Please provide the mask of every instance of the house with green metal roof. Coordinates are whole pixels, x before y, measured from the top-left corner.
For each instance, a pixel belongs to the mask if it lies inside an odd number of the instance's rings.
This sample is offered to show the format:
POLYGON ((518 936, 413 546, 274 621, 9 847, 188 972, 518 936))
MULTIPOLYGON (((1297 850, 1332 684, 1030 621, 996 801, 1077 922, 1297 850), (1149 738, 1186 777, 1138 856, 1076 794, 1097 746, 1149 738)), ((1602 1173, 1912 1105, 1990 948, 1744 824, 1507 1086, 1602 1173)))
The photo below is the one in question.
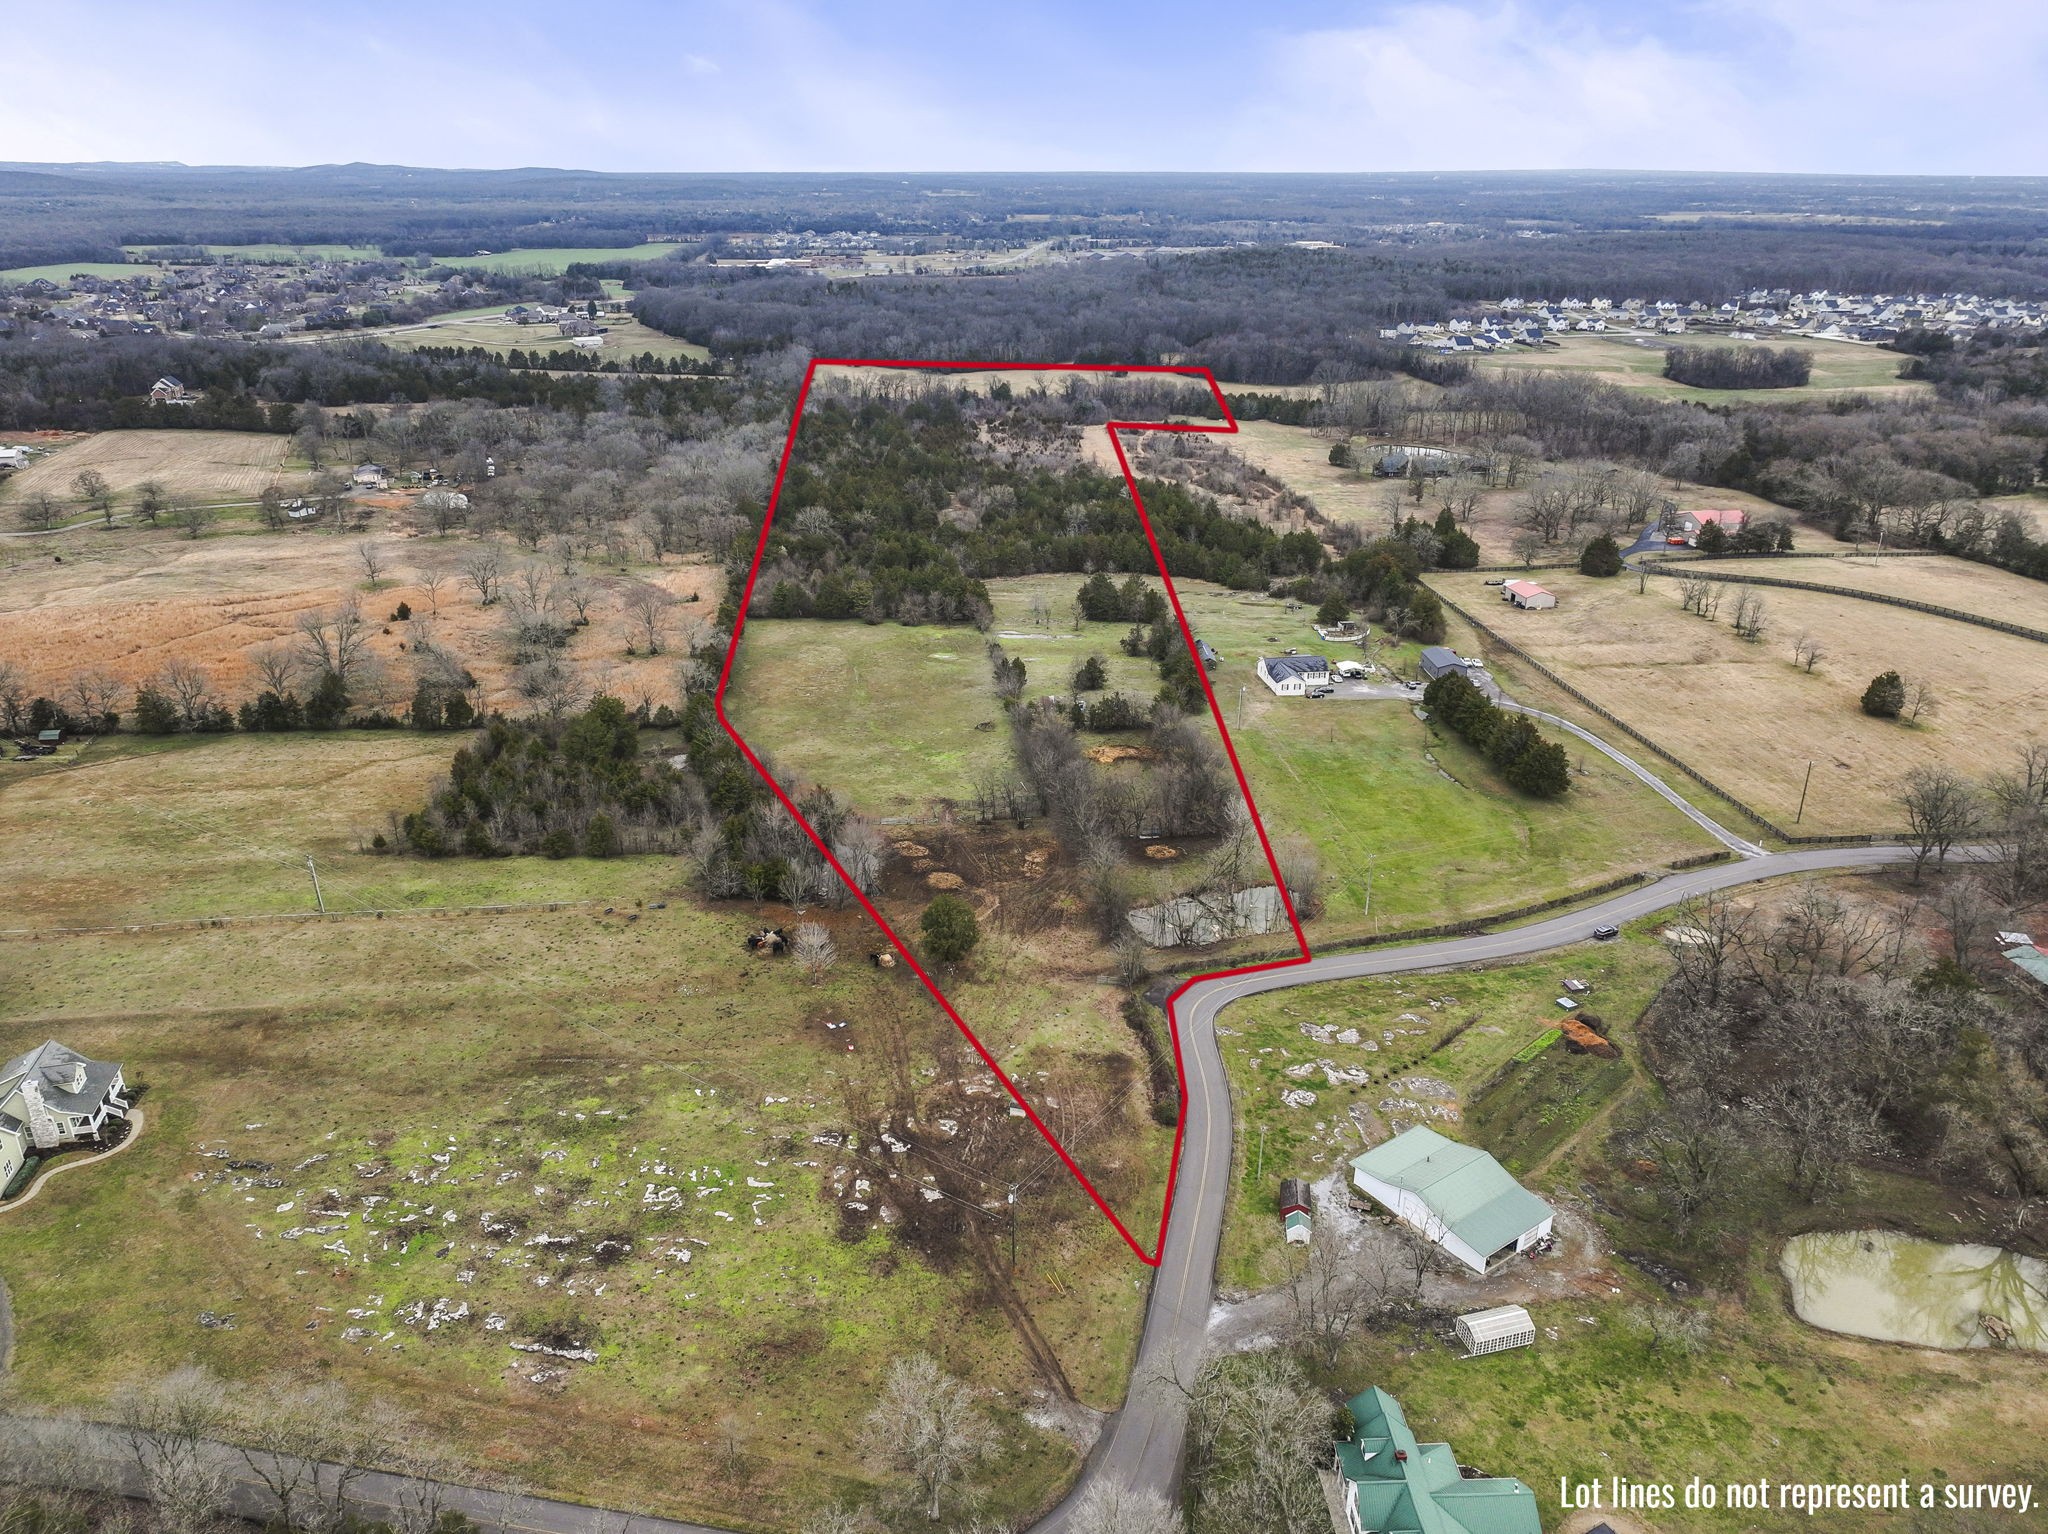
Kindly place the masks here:
POLYGON ((1519 1184, 1487 1152, 1448 1139, 1419 1125, 1352 1160, 1354 1185, 1430 1241, 1481 1274, 1550 1235, 1555 1211, 1519 1184))
POLYGON ((2002 950, 2004 957, 2022 971, 2044 985, 2048 985, 2048 955, 2032 943, 2025 943, 2002 950))
POLYGON ((1543 1534, 1535 1492, 1514 1477, 1465 1477, 1448 1443, 1418 1443, 1396 1399, 1375 1386, 1347 1402, 1354 1424, 1354 1436, 1336 1445, 1335 1462, 1344 1521, 1336 1526, 1337 1534, 1543 1534))

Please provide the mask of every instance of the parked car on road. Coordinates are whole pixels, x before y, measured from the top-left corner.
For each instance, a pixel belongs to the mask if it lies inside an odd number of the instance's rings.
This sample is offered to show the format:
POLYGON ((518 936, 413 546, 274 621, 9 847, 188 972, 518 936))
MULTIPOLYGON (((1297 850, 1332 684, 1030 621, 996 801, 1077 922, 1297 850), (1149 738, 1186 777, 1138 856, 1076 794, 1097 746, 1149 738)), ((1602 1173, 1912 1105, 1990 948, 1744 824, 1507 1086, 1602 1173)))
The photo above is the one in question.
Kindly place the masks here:
POLYGON ((1620 935, 1618 926, 1608 925, 1602 925, 1594 929, 1592 935, 1595 940, 1606 941, 1617 939, 1620 935))

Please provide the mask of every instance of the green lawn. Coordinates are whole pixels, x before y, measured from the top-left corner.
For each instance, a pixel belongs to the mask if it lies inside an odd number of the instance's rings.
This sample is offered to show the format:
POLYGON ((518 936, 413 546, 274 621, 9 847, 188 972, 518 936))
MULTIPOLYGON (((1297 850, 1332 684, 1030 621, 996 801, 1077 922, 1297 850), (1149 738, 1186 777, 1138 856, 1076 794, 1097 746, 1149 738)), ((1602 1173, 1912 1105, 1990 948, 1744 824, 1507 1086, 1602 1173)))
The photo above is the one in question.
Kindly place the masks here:
MULTIPOLYGON (((1211 680, 1267 828, 1305 836, 1321 850, 1330 903, 1311 940, 1429 924, 1518 906, 1712 849, 1715 844, 1675 809, 1597 752, 1573 746, 1574 788, 1561 801, 1535 801, 1505 788, 1489 766, 1454 739, 1434 739, 1406 702, 1275 699, 1255 677, 1256 658, 1291 646, 1344 658, 1355 650, 1320 645, 1300 605, 1190 582, 1178 587, 1191 624, 1224 658, 1211 680)), ((1111 686, 1148 700, 1157 690, 1157 669, 1116 649, 1124 624, 1073 625, 1067 610, 1080 578, 1065 576, 991 582, 996 617, 990 636, 963 628, 750 619, 741 640, 727 712, 748 739, 800 779, 824 783, 887 816, 920 817, 935 799, 964 800, 980 776, 1004 767, 1010 748, 983 651, 991 638, 1027 665, 1027 696, 1068 692, 1074 668, 1092 652, 1108 662, 1111 686), (1051 631, 1032 623, 1034 601, 1051 607, 1051 631)), ((1391 646, 1382 657, 1398 669, 1412 667, 1414 645, 1391 646)))
POLYGON ((1832 1337, 1803 1327, 1787 1312, 1773 1252, 1759 1252, 1747 1273, 1747 1289, 1708 1307, 1711 1339, 1697 1356, 1655 1347, 1623 1319, 1618 1301, 1578 1299, 1529 1307, 1539 1329, 1536 1345, 1468 1361, 1436 1341, 1398 1329, 1366 1335, 1330 1383, 1343 1391, 1378 1384, 1398 1396, 1419 1438, 1451 1442, 1460 1460, 1495 1475, 1517 1475, 1536 1490, 1547 1528, 1558 1526, 1560 1479, 1586 1483, 1615 1476, 1684 1487, 1695 1475, 1724 1487, 1740 1481, 1865 1483, 1905 1477, 1910 1483, 2031 1482, 2036 1489, 2033 1516, 1937 1513, 1930 1518, 1877 1514, 1676 1510, 1654 1514, 1654 1527, 1672 1534, 1742 1534, 1824 1528, 2017 1530, 2035 1527, 2048 1466, 2037 1427, 2048 1401, 2048 1378, 2036 1357, 1978 1352, 1962 1357, 1832 1337))
POLYGON ((421 860, 366 850, 394 814, 417 808, 464 738, 397 731, 155 738, 110 737, 47 764, 0 764, 0 841, 34 848, 62 878, 12 881, 0 895, 0 929, 75 926, 311 910, 314 899, 305 859, 314 856, 329 910, 408 909, 515 902, 658 898, 679 881, 675 859, 656 856, 606 861, 534 858, 421 860))
POLYGON ((1389 931, 1503 910, 1588 887, 1633 870, 1656 870, 1673 860, 1711 850, 1716 844, 1678 811, 1600 753, 1567 740, 1576 770, 1570 792, 1558 800, 1536 800, 1505 787, 1490 764, 1452 736, 1436 736, 1405 702, 1276 699, 1254 682, 1246 719, 1233 722, 1233 738, 1268 829, 1305 835, 1322 852, 1329 908, 1310 937, 1389 931))
POLYGON ((1663 947, 1648 930, 1631 928, 1620 942, 1580 945, 1541 959, 1467 971, 1379 977, 1325 983, 1251 998, 1231 1005, 1220 1017, 1219 1039, 1237 1113, 1236 1171, 1219 1270, 1225 1283, 1247 1287, 1259 1281, 1279 1236, 1277 1190, 1280 1177, 1321 1178, 1396 1129, 1421 1122, 1483 1146, 1520 1174, 1529 1174, 1631 1081, 1635 1022, 1670 970, 1663 947), (1606 1019, 1625 1058, 1618 1064, 1569 1053, 1556 1042, 1526 1065, 1513 1059, 1566 1015, 1555 1003, 1568 976, 1591 985, 1582 1009, 1606 1019), (1543 1104, 1504 1111, 1505 1095, 1530 1078, 1552 1084, 1543 1104), (1333 1082, 1318 1069, 1296 1077, 1286 1074, 1318 1060, 1370 1075, 1364 1083, 1333 1082), (1357 1032, 1356 1042, 1308 1037, 1303 1026, 1357 1032), (1280 1093, 1306 1089, 1317 1094, 1313 1105, 1289 1106, 1280 1093))
MULTIPOLYGON (((887 1358, 924 1348, 985 1389, 1005 1447, 975 1478, 992 1512, 1022 1518, 1043 1507, 1077 1466, 1073 1450, 1020 1415, 1038 1376, 972 1262, 930 1260, 879 1229, 844 1231, 832 1180, 850 1152, 823 1141, 905 1090, 976 1105, 1040 1168, 1021 1209, 1016 1290, 1085 1403, 1113 1409, 1133 1358, 1146 1274, 1083 1194, 1001 1103, 913 977, 860 962, 876 936, 859 912, 828 913, 843 959, 820 985, 743 949, 744 932, 787 913, 693 903, 675 858, 421 861, 352 851, 386 806, 414 804, 460 738, 357 733, 148 742, 119 739, 0 780, 0 833, 64 876, 15 881, 1 925, 44 929, 1 942, 0 1058, 55 1035, 145 1083, 145 1138, 114 1162, 58 1180, 36 1203, 0 1217, 0 1260, 17 1322, 14 1383, 30 1402, 96 1404, 124 1377, 194 1359, 237 1377, 273 1367, 318 1369, 419 1412, 469 1465, 572 1496, 750 1528, 791 1528, 824 1502, 872 1492, 854 1440, 887 1358), (304 908, 303 851, 318 852, 330 903, 593 897, 613 906, 439 919, 304 920, 60 937, 47 929, 84 920, 304 908), (600 1358, 533 1384, 535 1357, 507 1347, 551 1318, 576 1321, 600 1358), (709 1450, 731 1413, 748 1438, 749 1478, 723 1479, 709 1450), (408 1306, 469 1303, 464 1321, 429 1331, 408 1306), (205 1310, 233 1315, 233 1330, 200 1328, 205 1310)), ((1130 1042, 1107 988, 1067 983, 999 930, 947 989, 1026 1087, 1075 1108, 1130 1042)), ((1156 1228, 1170 1137, 1134 1103, 1083 1159, 1142 1237, 1156 1228)))

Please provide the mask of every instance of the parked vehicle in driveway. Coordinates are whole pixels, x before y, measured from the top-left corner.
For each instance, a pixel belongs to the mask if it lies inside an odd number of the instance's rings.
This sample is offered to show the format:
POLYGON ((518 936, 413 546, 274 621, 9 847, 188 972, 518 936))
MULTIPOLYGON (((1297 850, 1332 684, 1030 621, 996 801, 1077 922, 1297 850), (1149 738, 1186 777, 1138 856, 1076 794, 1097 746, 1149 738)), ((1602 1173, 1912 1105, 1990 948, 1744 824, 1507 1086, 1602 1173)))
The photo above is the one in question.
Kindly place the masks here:
POLYGON ((1483 584, 1488 587, 1498 587, 1502 586, 1507 582, 1505 577, 1498 578, 1489 578, 1485 580, 1483 584))
POLYGON ((1326 698, 1334 694, 1335 688, 1328 686, 1323 686, 1309 689, 1306 695, 1310 698, 1315 699, 1326 698))

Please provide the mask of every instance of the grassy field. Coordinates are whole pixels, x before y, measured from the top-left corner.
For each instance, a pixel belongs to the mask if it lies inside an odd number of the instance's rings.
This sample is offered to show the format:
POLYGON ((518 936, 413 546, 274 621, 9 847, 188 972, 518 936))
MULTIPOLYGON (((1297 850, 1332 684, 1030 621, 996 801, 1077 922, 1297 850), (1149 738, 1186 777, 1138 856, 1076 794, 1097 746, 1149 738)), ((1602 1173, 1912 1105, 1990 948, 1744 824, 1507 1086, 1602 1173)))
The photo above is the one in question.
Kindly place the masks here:
MULTIPOLYGON (((2037 1506, 2047 1471, 2035 1425, 2048 1407, 2048 1379, 2038 1358, 2016 1353, 1945 1354, 1835 1337, 1805 1328, 1788 1313, 1772 1251, 1758 1251, 1745 1289, 1710 1307, 1711 1341, 1697 1356, 1654 1347, 1617 1306, 1574 1300, 1530 1307, 1539 1330, 1536 1345, 1467 1361, 1440 1343, 1398 1330, 1366 1335, 1332 1383, 1344 1390, 1377 1383, 1399 1397, 1419 1438, 1449 1440, 1462 1460, 1493 1474, 1514 1474, 1535 1488, 1547 1527, 1557 1527, 1559 1479, 1588 1482, 1615 1476, 1683 1488, 1695 1474, 1720 1486, 1741 1481, 1860 1483, 1904 1476, 1912 1483, 2032 1482, 2037 1506)), ((1936 1514, 1933 1522, 1896 1515, 1729 1510, 1657 1512, 1654 1527, 1672 1534, 1744 1534, 1835 1527, 1887 1530, 2032 1528, 2036 1516, 1936 1514)))
POLYGON ((61 262, 42 265, 0 270, 0 283, 28 283, 41 279, 64 286, 72 275, 114 278, 135 276, 156 270, 148 264, 96 262, 61 262))
POLYGON ((676 252, 678 245, 668 242, 652 242, 629 247, 595 248, 545 248, 519 249, 482 255, 434 257, 434 264, 461 269, 476 269, 523 275, 557 276, 571 264, 658 259, 676 252))
POLYGON ((1930 385, 1900 379, 1897 375, 1906 358, 1865 344, 1795 337, 1774 337, 1756 342, 1739 341, 1725 336, 1698 335, 1646 338, 1575 334, 1558 338, 1556 347, 1485 354, 1474 359, 1479 368, 1504 370, 1542 368, 1586 373, 1600 381, 1668 397, 1720 402, 1743 401, 1767 402, 1852 392, 1928 392, 1930 385), (1806 352, 1811 360, 1810 382, 1799 388, 1740 390, 1694 388, 1662 377, 1665 350, 1680 345, 1725 348, 1760 345, 1806 352))
POLYGON ((315 857, 330 910, 421 910, 447 906, 585 899, 654 899, 672 890, 678 876, 674 859, 649 857, 605 863, 582 860, 424 860, 383 856, 364 850, 393 814, 418 808, 463 738, 398 731, 145 739, 114 736, 48 764, 0 764, 0 840, 41 847, 63 878, 15 881, 0 892, 0 929, 45 928, 310 911, 314 899, 305 859, 315 857))
POLYGON ((1535 614, 1509 610, 1477 575, 1438 574, 1430 581, 1600 703, 1785 827, 1794 821, 1808 760, 1815 766, 1801 827, 1805 832, 1889 830, 1900 820, 1891 798, 1898 779, 1913 766, 1942 760, 1972 773, 2003 762, 2019 721, 2038 719, 2048 698, 2039 645, 1929 615, 1816 593, 1766 590, 1768 630, 1762 642, 1736 638, 1727 621, 1735 598, 1726 598, 1719 623, 1683 613, 1677 581, 1652 578, 1643 592, 1627 577, 1605 582, 1553 570, 1543 580, 1560 595, 1559 608, 1535 614), (1857 701, 1872 676, 1892 668, 1931 676, 1939 699, 1938 713, 1918 726, 1864 716, 1857 701), (1804 631, 1821 637, 1827 654, 1811 675, 1794 663, 1792 641, 1804 631))
POLYGON ((1421 1122, 1486 1148, 1523 1176, 1532 1172, 1630 1084, 1635 1022, 1669 972, 1669 959, 1650 930, 1631 927, 1620 942, 1584 945, 1536 960, 1469 971, 1371 978, 1313 985, 1236 1002, 1221 1015, 1219 1033, 1237 1115, 1235 1174, 1219 1271, 1225 1285, 1249 1288, 1257 1283, 1279 1238, 1277 1190, 1280 1177, 1322 1178, 1388 1135, 1421 1122), (1511 1062, 1565 1015, 1554 1003, 1567 976, 1591 985, 1583 1010, 1606 1019, 1626 1058, 1617 1064, 1571 1054, 1555 1043, 1527 1064, 1511 1062), (1546 1102, 1509 1116, 1500 1111, 1504 1094, 1540 1077, 1546 1102), (1306 1089, 1316 1095, 1311 1105, 1289 1106, 1280 1093, 1306 1089), (1355 1041, 1307 1035, 1312 1028, 1355 1032, 1355 1041), (1331 1079, 1320 1063, 1367 1080, 1331 1079))
POLYGON ((2048 584, 1991 566, 1946 555, 1928 555, 1909 558, 1846 558, 1822 560, 1744 558, 1696 561, 1702 570, 1754 574, 1817 585, 1830 585, 1936 604, 1983 617, 2048 631, 2048 584))
POLYGON ((1601 754, 1567 741, 1576 770, 1570 793, 1556 801, 1535 800, 1506 788, 1484 760, 1453 737, 1437 737, 1402 702, 1283 701, 1259 688, 1234 739, 1268 829, 1303 834, 1321 851, 1328 883, 1328 911, 1315 930, 1323 938, 1404 928, 1495 911, 1583 888, 1633 870, 1654 871, 1673 860, 1712 850, 1716 844, 1677 811, 1601 754))
MULTIPOLYGON (((460 311, 417 324, 369 333, 399 349, 408 350, 426 346, 479 347, 501 353, 517 348, 530 352, 575 351, 569 338, 560 335, 552 324, 521 326, 503 318, 502 307, 475 311, 460 311)), ((661 333, 628 316, 609 315, 601 319, 607 330, 596 353, 603 360, 624 360, 650 353, 662 361, 676 358, 703 361, 711 357, 707 348, 661 333)))
MULTIPOLYGON (((1073 1450, 1023 1420, 1041 1381, 972 1262, 939 1259, 844 1210, 853 1148, 813 1140, 866 1123, 864 1105, 910 1088, 1004 1118, 992 1084, 908 977, 860 964, 865 918, 823 912, 848 958, 817 987, 742 949, 742 933, 784 913, 702 909, 674 896, 675 861, 353 862, 344 848, 321 856, 329 891, 367 895, 378 878, 434 894, 599 895, 615 907, 438 920, 352 918, 19 940, 0 999, 0 1055, 55 1035, 144 1082, 150 1127, 134 1150, 0 1219, 0 1266, 15 1302, 15 1385, 29 1401, 94 1403, 129 1375, 195 1359, 237 1377, 271 1367, 315 1368, 418 1411, 469 1464, 567 1495, 753 1528, 788 1528, 824 1502, 871 1491, 854 1439, 888 1357, 923 1348, 986 1389, 1005 1447, 976 1480, 1002 1517, 1039 1509, 1076 1466, 1073 1450), (506 1346, 555 1324, 591 1344, 596 1363, 562 1363, 506 1346), (745 1474, 730 1478, 712 1452, 730 1415, 745 1440, 745 1474), (424 1324, 437 1302, 470 1308, 446 1326, 424 1324), (233 1316, 232 1329, 200 1328, 202 1310, 233 1316)), ((286 858, 345 840, 352 816, 406 796, 434 766, 424 741, 362 735, 126 749, 94 764, 16 781, 0 793, 0 815, 36 822, 40 858, 75 869, 85 894, 141 917, 202 905, 204 891, 286 884, 286 858), (157 816, 131 814, 118 799, 156 800, 157 816)), ((1134 1347, 1144 1272, 1066 1176, 1036 1179, 1023 1202, 1015 1292, 1085 1402, 1106 1409, 1119 1399, 1134 1347)), ((1066 1088, 1119 1036, 1111 994, 1062 990, 1039 959, 996 933, 953 991, 1015 1071, 1066 1088)), ((1151 1124, 1096 1149, 1121 1164, 1119 1196, 1156 1217, 1169 1133, 1151 1124)), ((28 895, 6 917, 71 915, 28 895)), ((912 1185, 882 1194, 917 1207, 912 1185)))
POLYGON ((267 483, 291 483, 303 477, 285 470, 289 438, 261 433, 188 430, 124 430, 83 434, 36 458, 30 466, 0 483, 0 504, 14 504, 39 491, 71 504, 77 497, 71 481, 82 471, 91 470, 104 476, 120 504, 125 504, 143 481, 158 481, 170 501, 254 500, 267 483))
MULTIPOLYGON (((1191 623, 1225 658, 1212 682, 1268 830, 1302 834, 1323 854, 1330 908, 1314 932, 1324 938, 1452 919, 1542 899, 1713 848, 1705 833, 1598 753, 1574 749, 1575 789, 1561 802, 1536 802, 1505 789, 1487 765, 1456 740, 1436 740, 1400 701, 1277 700, 1252 675, 1258 654, 1318 646, 1306 612, 1287 603, 1190 582, 1179 587, 1191 623)), ((727 712, 748 739, 801 779, 827 784, 886 815, 922 816, 934 799, 963 800, 981 775, 1007 762, 1009 746, 979 635, 966 629, 752 619, 742 638, 727 712), (863 716, 890 720, 889 729, 843 729, 845 699, 860 698, 863 716)), ((1155 667, 1116 650, 1123 625, 1085 625, 1077 635, 1063 611, 1079 578, 1048 577, 991 583, 997 642, 1027 665, 1028 696, 1066 692, 1075 666, 1091 652, 1105 657, 1114 688, 1148 700, 1158 687, 1155 667), (1035 598, 1054 608, 1054 633, 1028 628, 1035 598)), ((1413 646, 1394 646, 1384 656, 1396 667, 1412 667, 1413 646)))

